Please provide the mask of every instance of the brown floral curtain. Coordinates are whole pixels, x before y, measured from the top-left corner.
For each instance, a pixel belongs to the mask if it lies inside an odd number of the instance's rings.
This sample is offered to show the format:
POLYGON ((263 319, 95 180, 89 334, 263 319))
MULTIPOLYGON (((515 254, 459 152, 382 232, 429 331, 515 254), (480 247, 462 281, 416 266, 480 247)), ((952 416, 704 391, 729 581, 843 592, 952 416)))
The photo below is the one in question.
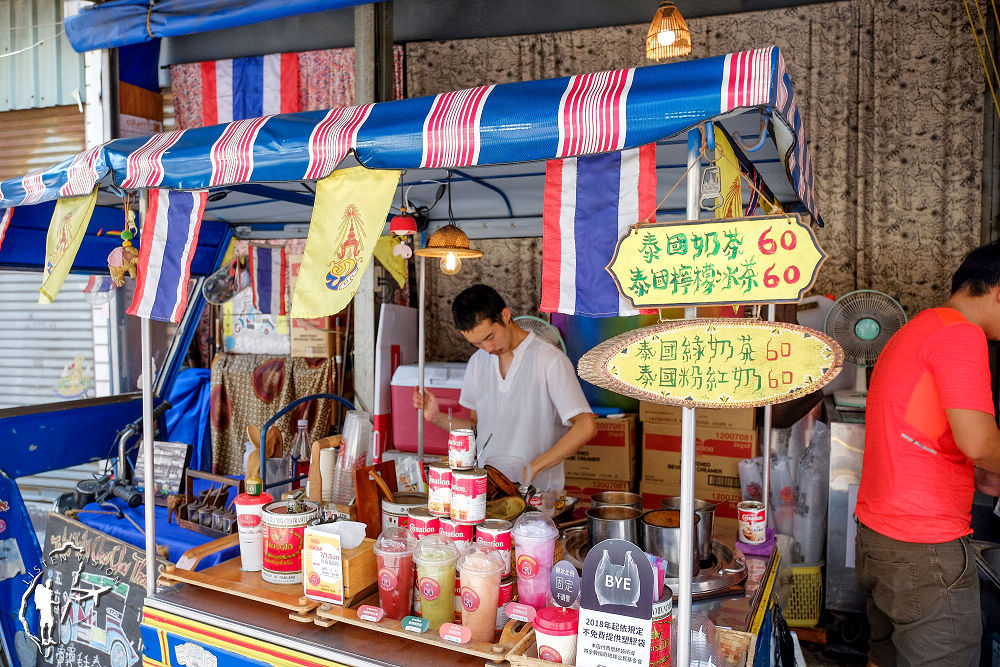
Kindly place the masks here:
MULTIPOLYGON (((961 0, 855 0, 689 20, 696 59, 774 44, 781 47, 799 103, 812 152, 819 209, 827 225, 816 233, 829 256, 814 290, 839 295, 856 288, 880 289, 899 299, 910 314, 939 302, 947 295, 950 277, 964 254, 980 243, 984 77, 961 0)), ((411 97, 490 83, 500 83, 651 64, 642 54, 646 24, 549 34, 408 44, 407 86, 411 97)), ((540 269, 510 268, 506 264, 485 277, 503 292, 525 292, 525 274, 540 276, 540 269)), ((541 263, 541 254, 518 251, 523 240, 494 242, 511 246, 510 256, 515 264, 541 263)), ((451 328, 447 310, 443 311, 433 326, 451 328)), ((540 283, 532 285, 536 308, 540 283)))

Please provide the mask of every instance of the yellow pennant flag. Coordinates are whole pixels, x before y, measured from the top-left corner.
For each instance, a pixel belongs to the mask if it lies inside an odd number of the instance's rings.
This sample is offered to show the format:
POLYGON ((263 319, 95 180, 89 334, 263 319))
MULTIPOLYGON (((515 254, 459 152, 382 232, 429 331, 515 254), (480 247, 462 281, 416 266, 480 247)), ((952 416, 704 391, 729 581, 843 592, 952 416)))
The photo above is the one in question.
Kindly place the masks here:
POLYGON ((392 276, 401 288, 404 286, 407 275, 407 263, 403 256, 395 252, 396 248, 403 243, 397 236, 381 236, 377 243, 374 252, 375 257, 392 276))
POLYGON ((56 203, 47 233, 45 259, 42 285, 40 289, 39 303, 44 305, 52 303, 58 294, 71 268, 84 236, 96 204, 97 188, 89 195, 59 199, 56 203))
POLYGON ((295 283, 291 313, 292 318, 314 318, 339 313, 349 302, 357 290, 362 276, 372 258, 374 249, 383 228, 400 175, 400 171, 372 170, 362 167, 354 167, 333 172, 328 177, 317 182, 315 201, 302 263, 295 283))
POLYGON ((721 218, 742 217, 743 213, 741 176, 737 158, 729 142, 721 132, 715 132, 715 153, 716 163, 720 171, 721 193, 721 203, 717 206, 715 211, 717 219, 721 218))

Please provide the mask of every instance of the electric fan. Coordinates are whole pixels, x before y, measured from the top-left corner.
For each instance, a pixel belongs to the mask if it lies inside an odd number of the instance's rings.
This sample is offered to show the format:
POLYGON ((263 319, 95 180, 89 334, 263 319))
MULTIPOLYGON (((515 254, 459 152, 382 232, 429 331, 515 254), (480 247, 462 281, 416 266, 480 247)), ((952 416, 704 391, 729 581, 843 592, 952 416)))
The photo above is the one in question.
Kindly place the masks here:
POLYGON ((845 359, 856 366, 856 377, 853 389, 834 391, 834 400, 838 409, 861 411, 865 409, 867 389, 866 369, 874 364, 880 352, 891 336, 903 326, 907 318, 901 305, 889 295, 873 290, 857 290, 846 294, 835 301, 827 315, 824 326, 826 333, 836 340, 843 348, 845 359))
POLYGON ((535 333, 539 338, 548 343, 559 348, 565 353, 566 347, 559 330, 554 326, 539 317, 527 315, 514 317, 514 322, 519 326, 529 332, 535 333))

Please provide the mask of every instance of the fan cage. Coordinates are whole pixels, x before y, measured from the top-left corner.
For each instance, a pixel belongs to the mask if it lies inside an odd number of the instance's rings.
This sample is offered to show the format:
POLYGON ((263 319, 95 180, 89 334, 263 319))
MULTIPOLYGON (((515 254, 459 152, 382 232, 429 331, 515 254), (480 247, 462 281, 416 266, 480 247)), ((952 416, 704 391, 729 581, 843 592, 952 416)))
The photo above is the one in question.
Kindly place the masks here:
POLYGON ((858 290, 847 294, 836 301, 827 316, 825 327, 827 333, 837 341, 843 349, 847 360, 860 366, 870 366, 874 364, 879 354, 889 339, 906 321, 906 315, 901 305, 889 295, 875 290, 858 290), (856 329, 864 320, 871 320, 878 325, 878 335, 869 341, 858 336, 856 329))

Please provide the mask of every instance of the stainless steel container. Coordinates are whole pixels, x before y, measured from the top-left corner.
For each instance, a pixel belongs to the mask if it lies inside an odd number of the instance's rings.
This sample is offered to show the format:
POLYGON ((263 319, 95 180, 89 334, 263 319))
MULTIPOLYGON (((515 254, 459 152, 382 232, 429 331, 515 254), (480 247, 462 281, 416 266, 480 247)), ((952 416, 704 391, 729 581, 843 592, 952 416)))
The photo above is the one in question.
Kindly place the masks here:
POLYGON ((609 491, 605 491, 592 496, 591 501, 593 507, 611 506, 626 506, 641 510, 642 508, 642 497, 638 494, 629 492, 609 491))
POLYGON ((587 509, 587 515, 589 535, 589 544, 593 546, 606 539, 622 539, 639 545, 638 520, 642 514, 641 510, 632 507, 620 506, 605 506, 587 509))
MULTIPOLYGON (((666 577, 675 578, 679 577, 680 547, 680 511, 667 509, 650 511, 642 516, 641 522, 644 550, 648 553, 660 556, 666 560, 666 577)), ((698 525, 701 519, 696 513, 695 517, 695 529, 693 535, 692 576, 698 575, 700 569, 698 553, 698 525)))
MULTIPOLYGON (((710 560, 712 556, 712 548, 714 537, 714 512, 717 504, 698 499, 693 499, 693 505, 695 513, 699 520, 696 526, 699 559, 704 562, 710 560)), ((662 500, 662 509, 681 510, 681 498, 677 496, 668 496, 662 500)))

